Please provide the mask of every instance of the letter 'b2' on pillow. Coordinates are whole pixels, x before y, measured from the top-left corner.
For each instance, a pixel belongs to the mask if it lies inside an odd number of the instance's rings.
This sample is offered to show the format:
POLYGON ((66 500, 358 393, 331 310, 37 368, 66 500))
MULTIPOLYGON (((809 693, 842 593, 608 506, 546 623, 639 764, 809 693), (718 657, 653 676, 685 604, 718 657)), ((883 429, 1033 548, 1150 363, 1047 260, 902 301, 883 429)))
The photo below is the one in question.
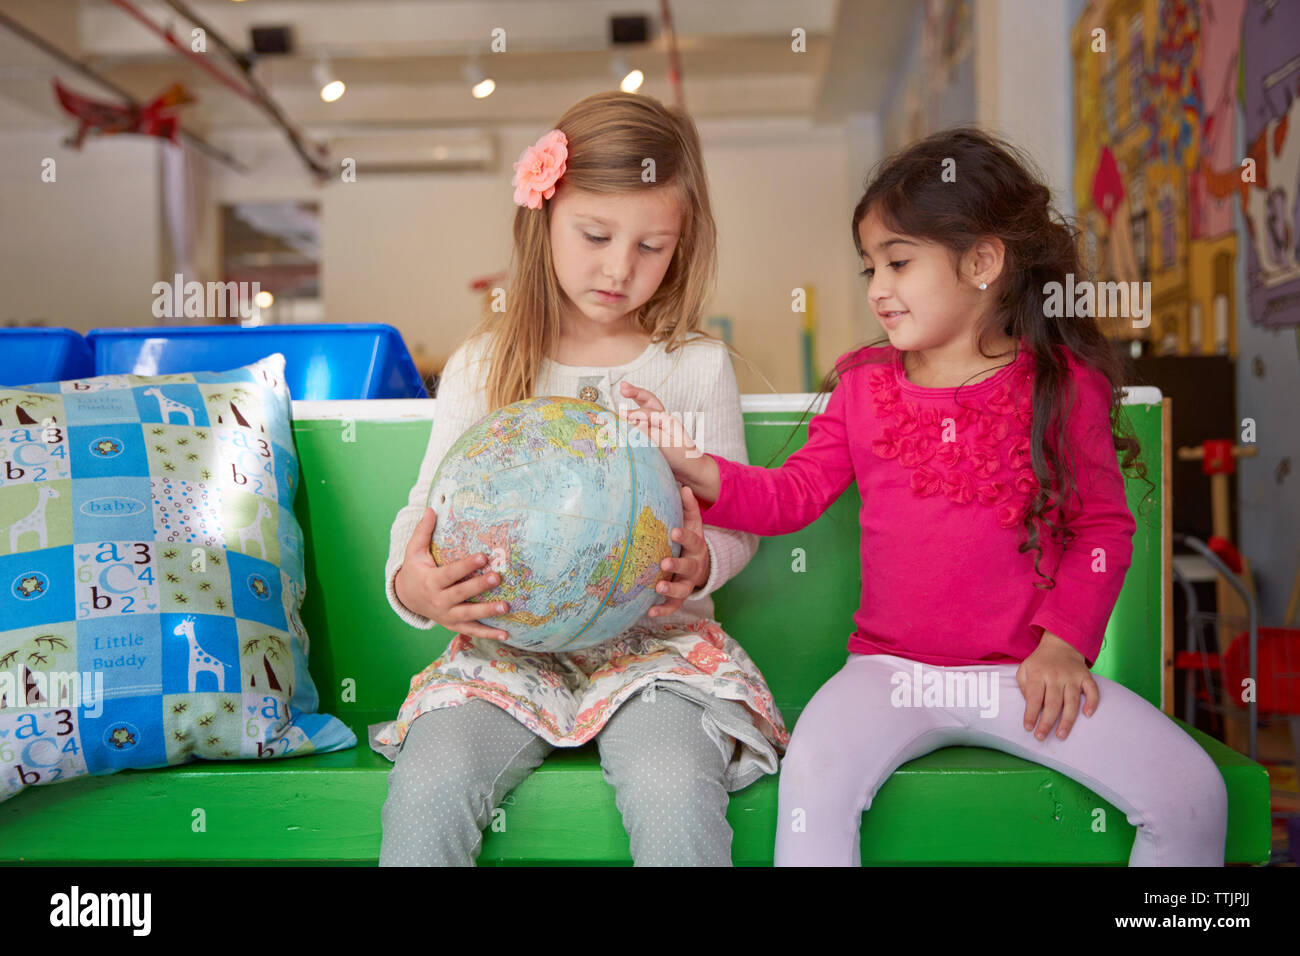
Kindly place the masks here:
POLYGON ((276 353, 237 370, 152 376, 118 375, 0 389, 0 801, 27 787, 131 768, 155 768, 195 759, 267 759, 355 747, 355 735, 335 717, 316 713, 319 698, 307 668, 308 640, 299 615, 305 588, 302 532, 292 508, 299 478, 282 354, 276 353))

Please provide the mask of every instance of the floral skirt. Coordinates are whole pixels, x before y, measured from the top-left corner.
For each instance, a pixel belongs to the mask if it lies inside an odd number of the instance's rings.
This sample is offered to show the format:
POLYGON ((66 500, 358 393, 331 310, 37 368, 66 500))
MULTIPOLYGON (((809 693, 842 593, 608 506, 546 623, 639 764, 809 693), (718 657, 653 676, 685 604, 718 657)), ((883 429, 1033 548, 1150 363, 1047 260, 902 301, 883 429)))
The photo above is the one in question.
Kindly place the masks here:
POLYGON ((584 650, 551 654, 520 650, 496 641, 457 634, 440 657, 412 679, 409 693, 395 721, 370 726, 370 746, 393 761, 409 728, 419 714, 481 698, 504 709, 553 746, 576 747, 593 739, 623 702, 653 684, 702 704, 705 730, 731 758, 724 777, 728 791, 740 790, 764 774, 775 773, 790 736, 762 675, 742 647, 713 620, 702 618, 688 621, 639 623, 617 638, 584 650))

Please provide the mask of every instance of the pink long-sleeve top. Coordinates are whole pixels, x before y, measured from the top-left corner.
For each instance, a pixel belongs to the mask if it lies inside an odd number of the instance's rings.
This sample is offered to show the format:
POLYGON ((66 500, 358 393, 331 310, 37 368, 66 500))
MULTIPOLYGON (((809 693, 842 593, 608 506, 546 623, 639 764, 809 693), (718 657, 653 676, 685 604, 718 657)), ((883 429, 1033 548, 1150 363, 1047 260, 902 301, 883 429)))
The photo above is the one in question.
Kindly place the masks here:
POLYGON ((722 481, 716 502, 700 502, 705 523, 765 535, 791 534, 814 522, 856 479, 861 496, 861 599, 848 649, 851 653, 895 655, 943 666, 1021 661, 1036 649, 1044 629, 1070 643, 1093 665, 1131 558, 1135 521, 1128 507, 1109 422, 1111 391, 1106 377, 1063 348, 1075 397, 1066 417, 1065 440, 1077 488, 1063 512, 1076 538, 1063 548, 1040 526, 1041 570, 1055 577, 1055 589, 1035 588, 1034 551, 1020 552, 1023 513, 1037 484, 1030 457, 1033 357, 1022 341, 1017 359, 985 380, 959 388, 924 388, 907 381, 900 352, 890 347, 863 349, 840 358, 841 377, 823 412, 810 419, 807 443, 776 469, 737 463, 715 455, 722 481))

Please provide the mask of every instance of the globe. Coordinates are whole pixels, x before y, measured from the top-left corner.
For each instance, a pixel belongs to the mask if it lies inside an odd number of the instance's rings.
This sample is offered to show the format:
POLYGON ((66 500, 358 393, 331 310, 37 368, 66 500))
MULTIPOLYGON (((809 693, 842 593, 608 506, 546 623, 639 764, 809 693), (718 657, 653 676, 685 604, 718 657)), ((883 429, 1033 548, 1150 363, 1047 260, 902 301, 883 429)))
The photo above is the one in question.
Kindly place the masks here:
POLYGON ((621 634, 661 600, 656 583, 671 576, 660 568, 663 558, 681 553, 669 532, 683 521, 680 492, 666 459, 641 431, 621 423, 614 411, 588 401, 550 396, 527 399, 496 410, 471 427, 449 448, 434 476, 428 502, 438 515, 430 553, 440 567, 477 552, 489 555, 488 565, 474 573, 498 572, 501 583, 469 601, 507 603, 507 613, 480 618, 484 624, 504 631, 511 647, 552 653, 593 646, 621 634))

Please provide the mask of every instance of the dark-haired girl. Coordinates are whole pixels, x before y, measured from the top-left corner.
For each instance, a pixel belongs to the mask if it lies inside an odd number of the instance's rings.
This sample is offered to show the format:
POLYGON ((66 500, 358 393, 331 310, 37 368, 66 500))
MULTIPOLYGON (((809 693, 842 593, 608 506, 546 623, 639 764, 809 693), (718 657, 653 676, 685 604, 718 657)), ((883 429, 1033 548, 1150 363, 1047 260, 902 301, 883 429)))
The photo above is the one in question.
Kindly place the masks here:
POLYGON ((625 384, 622 391, 640 406, 628 418, 660 445, 676 474, 700 498, 707 524, 765 535, 787 535, 812 523, 856 479, 860 492, 862 592, 846 665, 817 691, 797 723, 781 769, 776 865, 858 865, 861 817, 886 779, 899 765, 946 745, 976 745, 1001 750, 1061 771, 1119 807, 1137 830, 1129 865, 1223 865, 1227 791, 1215 764, 1186 733, 1142 697, 1091 670, 1131 559, 1133 520, 1116 451, 1133 467, 1139 450, 1118 415, 1124 369, 1092 317, 1062 318, 1043 306, 1047 286, 1079 272, 1074 234, 1051 212, 1049 190, 1030 174, 1011 148, 974 129, 943 131, 888 159, 854 210, 852 225, 873 309, 889 341, 842 356, 827 384, 827 407, 810 421, 808 442, 776 470, 697 453, 653 393, 625 384))

